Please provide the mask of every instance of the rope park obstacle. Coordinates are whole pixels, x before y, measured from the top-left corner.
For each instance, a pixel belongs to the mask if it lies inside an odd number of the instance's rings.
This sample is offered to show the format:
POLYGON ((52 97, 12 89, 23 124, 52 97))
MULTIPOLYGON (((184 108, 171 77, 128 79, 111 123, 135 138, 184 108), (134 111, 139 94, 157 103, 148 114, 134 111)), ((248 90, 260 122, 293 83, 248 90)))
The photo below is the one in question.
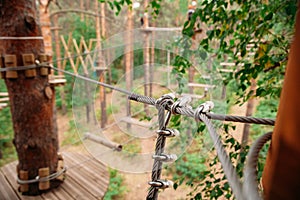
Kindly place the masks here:
MULTIPOLYGON (((171 162, 176 160, 177 156, 164 154, 164 146, 168 137, 175 137, 179 135, 179 131, 167 128, 171 115, 183 115, 193 118, 198 122, 202 122, 206 125, 208 129, 224 171, 235 196, 238 199, 256 199, 260 196, 257 185, 256 178, 256 165, 257 159, 254 157, 258 155, 259 149, 270 138, 271 134, 269 133, 259 139, 251 149, 249 154, 248 163, 245 168, 245 177, 244 184, 242 185, 230 160, 224 148, 219 135, 212 124, 212 120, 232 121, 236 122, 261 124, 270 125, 274 125, 276 121, 269 119, 265 119, 250 117, 235 116, 215 114, 210 112, 215 105, 211 102, 206 102, 202 104, 196 109, 194 109, 189 105, 190 97, 186 96, 175 101, 172 94, 163 95, 161 98, 157 99, 147 96, 136 94, 130 91, 113 86, 102 82, 96 81, 87 77, 60 69, 46 63, 36 62, 36 65, 32 65, 19 67, 1 68, 0 72, 6 72, 31 69, 36 68, 48 68, 74 77, 95 84, 126 94, 129 100, 155 106, 158 111, 159 130, 157 132, 158 136, 156 141, 155 154, 153 156, 154 162, 152 170, 152 179, 149 183, 151 187, 148 194, 147 199, 157 199, 159 189, 164 189, 171 186, 171 182, 166 180, 162 180, 161 177, 162 166, 163 162, 171 162)), ((102 144, 109 146, 111 144, 104 144, 102 140, 102 144)))
MULTIPOLYGON (((179 136, 178 131, 167 128, 168 122, 171 115, 184 115, 189 117, 196 118, 196 121, 201 120, 209 127, 211 119, 252 123, 274 125, 274 121, 272 120, 260 119, 254 118, 213 114, 209 112, 212 107, 211 103, 201 105, 199 109, 193 110, 185 99, 181 99, 177 101, 174 100, 171 95, 166 95, 161 98, 157 99, 150 96, 143 96, 133 93, 129 90, 124 90, 108 84, 105 84, 87 77, 88 73, 83 65, 84 75, 82 76, 75 66, 75 64, 71 66, 75 73, 73 73, 51 66, 49 67, 47 62, 41 60, 33 65, 28 66, 4 68, 2 72, 9 72, 39 68, 48 68, 52 70, 60 72, 60 77, 55 77, 64 79, 62 74, 68 74, 75 78, 77 78, 126 94, 131 101, 139 102, 156 107, 158 111, 159 125, 158 136, 156 144, 155 153, 152 157, 155 160, 152 168, 152 179, 149 183, 151 188, 147 197, 149 199, 157 199, 159 189, 164 189, 171 186, 171 182, 161 179, 162 164, 165 162, 171 162, 176 160, 177 156, 174 154, 166 154, 164 151, 167 137, 172 137, 179 136), (165 110, 167 110, 167 114, 165 114, 165 110)), ((216 148, 223 166, 226 174, 234 193, 238 199, 246 199, 242 187, 237 177, 233 167, 224 149, 223 149, 218 135, 214 134, 214 129, 210 128, 212 134, 213 142, 216 146, 216 148)), ((85 133, 85 138, 95 141, 113 150, 121 151, 122 144, 114 144, 111 142, 100 137, 95 138, 93 134, 85 133)), ((64 46, 67 51, 66 57, 60 60, 65 61, 74 57, 82 61, 82 56, 86 55, 88 57, 92 52, 79 53, 77 44, 73 41, 74 46, 77 52, 77 56, 72 56, 68 51, 68 46, 63 42, 64 46)), ((207 89, 216 87, 215 85, 194 83, 189 81, 188 86, 191 87, 201 87, 207 89)), ((53 79, 53 84, 60 82, 53 79)), ((148 30, 142 30, 147 32, 152 31, 151 28, 148 30)), ((128 124, 129 120, 123 120, 128 124)), ((45 179, 50 178, 54 175, 50 175, 51 177, 46 177, 45 179)), ((192 95, 190 94, 184 94, 187 96, 192 95)), ((165 32, 165 29, 160 31, 165 32)), ((60 39, 64 42, 63 38, 60 39)), ((247 185, 245 188, 249 188, 247 185)))
MULTIPOLYGON (((88 73, 86 73, 87 68, 82 68, 83 71, 78 70, 71 72, 54 66, 49 63, 54 63, 58 61, 45 62, 41 61, 35 61, 33 65, 1 68, 0 71, 6 73, 21 70, 49 68, 49 70, 56 71, 61 75, 63 74, 68 75, 76 79, 76 81, 80 79, 90 83, 110 89, 121 93, 128 97, 129 100, 145 104, 145 105, 154 106, 158 111, 158 119, 159 127, 155 153, 153 157, 154 161, 153 167, 149 166, 152 170, 152 179, 150 182, 151 188, 147 199, 156 199, 158 194, 158 190, 166 188, 171 186, 171 182, 167 181, 161 179, 161 167, 163 162, 170 162, 176 160, 177 155, 164 153, 165 148, 164 145, 167 137, 173 136, 171 139, 176 138, 175 136, 178 136, 178 131, 167 128, 169 118, 171 115, 183 115, 189 117, 196 118, 197 122, 200 118, 209 128, 210 120, 230 121, 246 123, 254 123, 259 124, 274 125, 274 120, 262 119, 247 117, 235 116, 216 114, 209 112, 212 108, 212 104, 203 104, 200 108, 195 110, 189 105, 189 101, 185 98, 175 101, 173 97, 169 95, 166 95, 159 99, 153 97, 136 94, 130 90, 124 89, 92 79, 91 77, 94 73, 94 69, 90 68, 88 73), (164 120, 165 116, 166 115, 167 120, 164 120), (167 109, 167 114, 164 113, 167 109)), ((241 184, 240 184, 233 167, 225 151, 222 147, 219 137, 215 134, 213 137, 213 144, 218 145, 216 148, 220 157, 223 157, 222 165, 230 171, 226 174, 233 189, 234 194, 240 199, 245 199, 241 189, 241 184)), ((112 154, 108 154, 112 158, 123 151, 121 147, 127 143, 114 144, 108 140, 103 140, 103 135, 99 137, 93 137, 96 131, 91 134, 86 133, 86 131, 81 131, 85 133, 82 139, 88 139, 107 147, 112 150, 112 154)), ((77 55, 66 54, 67 57, 61 58, 60 61, 64 61, 85 56, 87 57, 92 54, 96 55, 98 50, 94 51, 89 51, 81 53, 77 52, 77 55)), ((158 48, 162 48, 167 43, 165 38, 173 34, 165 31, 157 31, 156 37, 160 38, 158 48)), ((115 40, 113 44, 103 45, 103 48, 110 49, 119 44, 119 38, 114 38, 115 40)), ((133 37, 140 42, 136 45, 141 49, 144 47, 141 44, 143 34, 139 34, 139 37, 133 37)), ((217 84, 204 84, 203 82, 204 88, 217 88, 217 84)), ((86 91, 83 83, 78 94, 83 98, 82 91, 86 91)), ((105 63, 110 64, 112 60, 106 60, 105 63)), ((187 93, 185 96, 193 97, 192 94, 187 93)), ((119 119, 128 123, 129 120, 119 119)), ((102 56, 107 58, 107 56, 102 52, 102 56)), ((189 82, 189 86, 192 86, 192 82, 189 82)), ((169 50, 167 57, 170 57, 169 50)), ((101 155, 109 152, 105 151, 101 155)), ((210 128, 213 132, 214 129, 210 128)), ((170 62, 168 61, 168 67, 170 62)), ((76 100, 76 95, 74 99, 76 100)))

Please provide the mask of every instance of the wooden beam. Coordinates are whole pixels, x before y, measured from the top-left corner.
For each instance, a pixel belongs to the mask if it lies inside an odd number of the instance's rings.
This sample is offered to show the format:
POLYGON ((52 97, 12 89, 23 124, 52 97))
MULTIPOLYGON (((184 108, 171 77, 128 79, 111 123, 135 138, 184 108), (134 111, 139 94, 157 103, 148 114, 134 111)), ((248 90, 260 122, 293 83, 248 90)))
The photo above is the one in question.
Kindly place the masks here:
POLYGON ((101 137, 94 134, 92 134, 88 132, 84 134, 84 136, 85 138, 98 143, 105 146, 115 150, 120 151, 122 150, 122 145, 115 143, 101 137))
POLYGON ((170 28, 158 27, 148 27, 144 28, 141 28, 142 31, 182 31, 182 27, 174 27, 170 28))
POLYGON ((9 97, 4 97, 6 98, 0 98, 0 102, 2 102, 9 101, 9 97))
POLYGON ((0 92, 0 96, 8 96, 8 92, 0 92))
POLYGON ((230 69, 217 69, 218 72, 228 73, 232 73, 231 72, 233 73, 237 71, 236 70, 230 69))
POLYGON ((216 86, 214 85, 205 84, 197 83, 188 83, 189 88, 190 87, 194 87, 209 88, 213 88, 216 86))

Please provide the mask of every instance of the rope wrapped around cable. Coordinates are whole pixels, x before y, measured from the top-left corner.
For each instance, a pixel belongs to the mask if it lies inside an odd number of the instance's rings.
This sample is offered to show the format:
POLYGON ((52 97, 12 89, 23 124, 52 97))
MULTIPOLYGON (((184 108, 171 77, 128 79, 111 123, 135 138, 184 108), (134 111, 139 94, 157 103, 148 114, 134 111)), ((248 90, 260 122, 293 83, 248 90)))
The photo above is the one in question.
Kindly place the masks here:
POLYGON ((206 114, 213 108, 213 103, 211 102, 206 102, 208 103, 201 104, 196 110, 194 114, 195 119, 199 122, 200 121, 204 122, 208 129, 211 138, 214 144, 214 146, 217 152, 218 157, 221 163, 228 181, 236 198, 240 200, 244 199, 242 189, 242 185, 239 179, 235 169, 229 157, 226 152, 219 135, 215 129, 214 128, 211 121, 207 116, 206 114))
MULTIPOLYGON (((158 135, 157 142, 156 140, 155 153, 154 158, 162 156, 164 152, 164 150, 166 139, 166 135, 163 133, 167 132, 167 131, 166 127, 169 121, 171 116, 170 110, 165 118, 165 108, 167 105, 171 105, 174 103, 173 98, 173 96, 169 95, 164 95, 155 102, 155 105, 158 111, 159 130, 157 131, 158 135)), ((158 196, 158 192, 159 188, 163 187, 165 182, 163 182, 160 180, 162 168, 162 160, 158 159, 154 159, 154 162, 152 170, 152 181, 148 183, 151 185, 151 186, 147 196, 147 200, 156 200, 158 196)))
MULTIPOLYGON (((203 121, 207 126, 216 149, 218 156, 223 167, 226 176, 236 198, 239 199, 246 199, 245 194, 249 195, 249 191, 243 191, 242 185, 232 164, 218 135, 211 122, 211 119, 225 121, 229 121, 245 123, 249 123, 269 125, 274 125, 276 120, 250 117, 223 115, 208 112, 211 108, 211 103, 207 103, 200 105, 195 111, 191 106, 185 105, 187 102, 181 104, 179 103, 174 106, 174 102, 166 99, 163 102, 162 99, 157 100, 154 98, 141 95, 104 83, 93 80, 83 76, 79 75, 51 66, 52 69, 68 74, 86 81, 118 91, 127 95, 130 100, 156 106, 158 110, 160 129, 161 133, 166 130, 166 123, 169 119, 169 116, 165 121, 165 110, 168 110, 168 115, 175 114, 183 115, 195 118, 198 121, 203 121)), ((152 181, 148 183, 151 185, 147 198, 148 200, 157 199, 158 189, 167 187, 168 183, 164 181, 160 180, 162 161, 160 160, 163 156, 165 141, 165 136, 159 134, 156 145, 155 152, 155 156, 160 159, 154 159, 152 175, 152 181)), ((246 189, 248 184, 254 184, 250 180, 250 183, 246 182, 244 186, 246 189)), ((248 163, 253 164, 255 160, 251 161, 248 163)), ((250 199, 258 199, 255 197, 250 199)), ((256 190, 252 188, 251 191, 256 190)))
POLYGON ((254 142, 249 151, 248 156, 244 170, 244 181, 243 190, 244 194, 247 199, 248 200, 257 200, 262 199, 261 194, 260 196, 258 187, 257 178, 257 165, 260 151, 265 144, 267 142, 270 140, 272 136, 272 132, 268 132, 260 137, 254 142))

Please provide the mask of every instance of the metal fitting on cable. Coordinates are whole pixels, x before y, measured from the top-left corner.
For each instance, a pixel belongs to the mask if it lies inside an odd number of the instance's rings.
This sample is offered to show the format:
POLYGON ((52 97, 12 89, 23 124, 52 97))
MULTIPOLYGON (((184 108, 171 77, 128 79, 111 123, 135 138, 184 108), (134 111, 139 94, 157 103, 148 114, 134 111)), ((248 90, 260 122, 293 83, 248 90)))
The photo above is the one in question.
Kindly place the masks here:
POLYGON ((194 113, 194 118, 198 121, 200 120, 199 115, 205 113, 210 112, 214 107, 214 103, 211 101, 206 101, 206 102, 197 107, 194 113))
POLYGON ((165 189, 173 186, 173 182, 168 180, 155 180, 157 181, 152 181, 148 182, 149 185, 153 187, 155 187, 161 189, 165 189))
POLYGON ((175 115, 180 114, 175 110, 178 108, 186 107, 188 106, 188 102, 189 104, 192 100, 191 96, 184 96, 180 98, 174 103, 173 104, 171 107, 171 113, 175 115))
POLYGON ((177 160, 177 155, 173 154, 168 154, 170 155, 166 154, 162 154, 158 155, 153 155, 152 158, 158 161, 167 162, 173 162, 177 160))
POLYGON ((175 137, 180 135, 179 131, 175 129, 167 129, 163 130, 158 130, 157 133, 158 134, 162 135, 166 137, 175 137))
POLYGON ((175 95, 172 93, 168 93, 170 94, 166 94, 161 97, 160 98, 156 100, 155 105, 156 109, 157 108, 161 105, 165 103, 168 104, 172 105, 174 101, 175 95))

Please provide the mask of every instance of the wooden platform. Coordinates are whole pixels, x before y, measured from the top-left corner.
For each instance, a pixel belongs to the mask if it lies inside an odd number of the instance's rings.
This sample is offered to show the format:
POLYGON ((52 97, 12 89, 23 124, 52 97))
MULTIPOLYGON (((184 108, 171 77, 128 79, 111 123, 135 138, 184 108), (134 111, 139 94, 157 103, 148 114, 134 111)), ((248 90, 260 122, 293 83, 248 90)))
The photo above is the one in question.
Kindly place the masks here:
POLYGON ((88 199, 102 199, 106 192, 108 187, 109 181, 109 174, 106 166, 97 161, 90 156, 82 154, 66 152, 62 154, 67 167, 67 176, 63 184, 57 188, 50 191, 41 195, 32 197, 22 195, 17 191, 18 185, 16 181, 16 169, 17 161, 11 163, 6 165, 0 169, 0 200, 16 200, 20 199, 25 200, 58 200, 81 199, 79 200, 88 199))

